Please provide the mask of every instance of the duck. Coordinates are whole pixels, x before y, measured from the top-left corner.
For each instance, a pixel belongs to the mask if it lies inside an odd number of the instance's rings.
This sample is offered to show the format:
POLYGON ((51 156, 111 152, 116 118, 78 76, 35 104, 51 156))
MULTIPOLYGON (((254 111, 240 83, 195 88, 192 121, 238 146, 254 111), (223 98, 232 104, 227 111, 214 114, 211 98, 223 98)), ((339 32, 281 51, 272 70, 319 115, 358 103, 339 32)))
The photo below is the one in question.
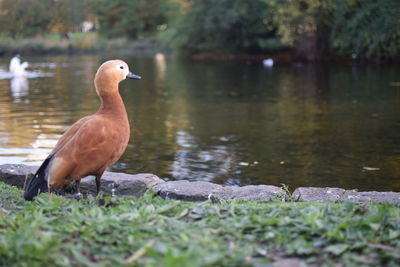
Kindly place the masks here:
POLYGON ((127 78, 139 80, 142 77, 129 71, 129 66, 123 60, 110 60, 103 63, 98 69, 95 76, 94 81, 96 92, 100 100, 100 105, 97 112, 82 118, 73 124, 61 137, 51 152, 25 187, 24 196, 25 200, 32 200, 39 194, 45 192, 51 192, 56 189, 73 181, 76 183, 76 195, 81 196, 79 188, 80 180, 85 177, 91 175, 95 176, 96 190, 96 196, 100 191, 101 182, 100 180, 107 167, 114 163, 118 160, 125 150, 129 141, 130 133, 130 127, 127 114, 123 100, 119 92, 119 83, 127 78))
POLYGON ((26 69, 29 65, 29 63, 28 62, 24 62, 21 64, 20 60, 20 56, 21 55, 17 54, 10 60, 9 67, 9 71, 13 76, 14 77, 22 77, 26 76, 26 69))
POLYGON ((273 67, 274 63, 274 60, 272 58, 268 58, 266 59, 265 59, 262 61, 264 66, 269 67, 273 67))

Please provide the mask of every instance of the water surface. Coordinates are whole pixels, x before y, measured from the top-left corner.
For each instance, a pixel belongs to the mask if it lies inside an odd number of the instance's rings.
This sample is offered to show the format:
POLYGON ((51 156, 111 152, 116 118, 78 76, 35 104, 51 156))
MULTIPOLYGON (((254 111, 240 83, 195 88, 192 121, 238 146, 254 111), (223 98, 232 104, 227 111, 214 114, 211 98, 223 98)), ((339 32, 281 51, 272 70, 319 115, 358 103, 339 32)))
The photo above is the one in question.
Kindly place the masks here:
MULTIPOLYGON (((144 78, 139 81, 130 80, 121 83, 121 94, 124 99, 131 123, 131 140, 125 154, 110 170, 129 173, 150 172, 170 181, 182 179, 241 185, 256 184, 288 185, 292 189, 301 186, 327 186, 366 190, 400 190, 400 68, 396 66, 375 66, 289 65, 266 68, 258 61, 245 62, 240 60, 218 61, 195 61, 172 58, 159 54, 154 56, 136 57, 124 57, 135 72, 144 78)), ((64 56, 23 58, 30 62, 29 72, 36 74, 29 79, 18 81, 6 76, 0 78, 0 163, 20 163, 38 165, 46 156, 67 127, 83 116, 93 113, 97 110, 99 102, 93 86, 93 78, 97 68, 108 57, 92 55, 88 56, 64 56)), ((4 73, 7 69, 8 58, 0 58, 0 67, 4 73)))

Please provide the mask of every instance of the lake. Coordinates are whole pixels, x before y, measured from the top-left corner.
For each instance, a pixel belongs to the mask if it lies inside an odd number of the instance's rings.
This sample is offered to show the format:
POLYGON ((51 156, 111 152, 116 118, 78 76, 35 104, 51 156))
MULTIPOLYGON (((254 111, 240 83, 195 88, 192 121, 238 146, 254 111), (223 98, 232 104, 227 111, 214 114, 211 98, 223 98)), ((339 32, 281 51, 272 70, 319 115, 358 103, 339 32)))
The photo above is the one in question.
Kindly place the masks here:
MULTIPOLYGON (((271 68, 263 66, 262 61, 228 60, 189 60, 157 54, 150 56, 133 57, 127 56, 122 57, 135 73, 142 76, 143 80, 128 80, 120 83, 120 91, 125 103, 131 125, 131 139, 126 151, 119 161, 111 167, 111 171, 130 173, 153 173, 166 180, 178 180, 207 181, 228 185, 271 184, 279 186, 284 183, 292 190, 299 186, 340 187, 347 189, 387 191, 400 191, 400 67, 393 65, 382 66, 314 64, 278 65, 271 68)), ((15 163, 38 165, 47 155, 63 132, 78 119, 97 110, 99 103, 93 84, 94 74, 101 63, 113 56, 87 55, 83 56, 61 56, 27 57, 22 59, 30 62, 28 79, 11 79, 6 74, 9 58, 0 58, 0 164, 15 163)))

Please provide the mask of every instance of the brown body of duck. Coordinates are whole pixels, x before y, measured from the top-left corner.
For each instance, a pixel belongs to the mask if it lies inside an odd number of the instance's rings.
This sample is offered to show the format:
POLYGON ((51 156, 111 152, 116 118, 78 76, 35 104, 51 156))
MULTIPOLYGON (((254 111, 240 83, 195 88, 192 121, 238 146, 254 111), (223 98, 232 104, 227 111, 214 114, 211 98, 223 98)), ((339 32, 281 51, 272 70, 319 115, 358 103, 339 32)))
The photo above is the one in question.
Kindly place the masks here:
POLYGON ((107 167, 117 161, 125 150, 129 140, 130 132, 130 128, 128 118, 123 101, 119 93, 119 83, 127 78, 140 79, 141 77, 130 72, 127 64, 120 60, 110 60, 101 65, 96 74, 94 81, 97 93, 102 101, 99 109, 95 114, 82 118, 71 126, 60 139, 53 150, 40 167, 25 189, 24 198, 31 201, 39 193, 58 188, 75 180, 77 184, 78 195, 79 193, 79 181, 84 177, 93 174, 96 178, 97 194, 100 189, 100 179, 107 167))

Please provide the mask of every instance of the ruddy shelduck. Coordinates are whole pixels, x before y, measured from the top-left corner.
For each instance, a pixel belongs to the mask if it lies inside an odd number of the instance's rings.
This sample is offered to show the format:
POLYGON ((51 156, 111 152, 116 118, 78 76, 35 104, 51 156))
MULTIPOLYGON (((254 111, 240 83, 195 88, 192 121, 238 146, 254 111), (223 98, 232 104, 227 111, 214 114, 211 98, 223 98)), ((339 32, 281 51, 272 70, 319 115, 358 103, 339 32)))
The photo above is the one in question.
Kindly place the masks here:
POLYGON ((107 167, 116 162, 125 150, 129 140, 130 134, 130 127, 126 110, 122 99, 119 93, 119 83, 127 78, 136 79, 141 79, 141 77, 130 72, 127 64, 121 60, 111 60, 102 64, 99 68, 95 76, 94 82, 97 93, 101 101, 100 108, 95 114, 84 117, 73 124, 62 136, 50 154, 44 161, 25 188, 24 199, 31 200, 40 193, 52 190, 58 188, 75 180, 77 185, 77 193, 80 194, 79 189, 80 178, 81 179, 89 175, 94 175, 96 183, 97 195, 100 190, 100 179, 107 167))

